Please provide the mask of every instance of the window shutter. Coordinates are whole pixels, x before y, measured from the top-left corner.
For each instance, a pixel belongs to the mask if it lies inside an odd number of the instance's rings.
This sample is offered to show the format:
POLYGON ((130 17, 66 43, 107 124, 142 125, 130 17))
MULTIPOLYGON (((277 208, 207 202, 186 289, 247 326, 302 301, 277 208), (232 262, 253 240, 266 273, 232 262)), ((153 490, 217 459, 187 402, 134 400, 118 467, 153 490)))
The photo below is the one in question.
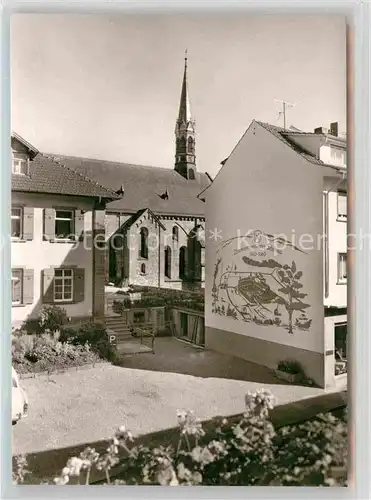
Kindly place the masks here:
POLYGON ((23 210, 23 239, 28 240, 33 240, 34 228, 34 208, 32 207, 24 207, 23 210))
POLYGON ((43 239, 51 241, 54 240, 55 236, 55 209, 49 208, 45 209, 44 210, 44 235, 43 239))
POLYGON ((54 302, 54 269, 50 268, 43 270, 43 303, 49 304, 54 302))
POLYGON ((20 270, 12 270, 12 302, 15 301, 13 302, 21 303, 22 301, 22 271, 20 270), (15 282, 13 282, 14 278, 15 282))
POLYGON ((74 269, 74 301, 75 303, 84 301, 85 289, 85 269, 83 268, 78 268, 74 269))
POLYGON ((34 300, 34 270, 32 269, 24 269, 23 272, 23 301, 21 301, 25 304, 32 304, 34 300))
POLYGON ((84 215, 81 210, 75 210, 75 226, 74 224, 75 229, 75 233, 76 241, 81 241, 83 235, 84 229, 84 215))

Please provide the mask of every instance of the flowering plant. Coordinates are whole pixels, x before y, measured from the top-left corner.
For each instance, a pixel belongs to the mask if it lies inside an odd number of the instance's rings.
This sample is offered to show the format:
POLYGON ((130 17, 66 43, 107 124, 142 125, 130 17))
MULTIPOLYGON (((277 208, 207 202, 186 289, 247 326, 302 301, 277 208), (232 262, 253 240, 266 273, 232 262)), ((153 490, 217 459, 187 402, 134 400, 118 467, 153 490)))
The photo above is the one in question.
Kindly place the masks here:
MULTIPOLYGON (((95 449, 88 447, 77 457, 71 457, 54 482, 58 485, 75 484, 91 484, 91 471, 103 473, 107 484, 148 485, 235 485, 320 485, 325 486, 346 485, 347 451, 347 434, 346 415, 335 416, 331 414, 321 415, 311 421, 275 430, 269 418, 274 402, 273 396, 264 389, 247 394, 245 400, 245 413, 238 419, 219 418, 213 421, 215 425, 211 432, 206 431, 192 412, 180 410, 177 415, 179 435, 177 446, 159 446, 152 448, 134 444, 133 435, 123 425, 116 431, 103 454, 99 454, 95 449)), ((15 482, 24 482, 26 461, 22 458, 15 467, 13 478, 15 482)))

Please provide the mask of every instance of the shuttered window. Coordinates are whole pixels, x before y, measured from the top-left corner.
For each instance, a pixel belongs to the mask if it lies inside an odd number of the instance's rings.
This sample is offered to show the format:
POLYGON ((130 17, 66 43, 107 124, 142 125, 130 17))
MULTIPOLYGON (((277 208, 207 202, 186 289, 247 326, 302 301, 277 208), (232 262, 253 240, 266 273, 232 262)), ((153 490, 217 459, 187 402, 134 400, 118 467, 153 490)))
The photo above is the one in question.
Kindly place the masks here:
POLYGON ((73 224, 74 216, 74 211, 60 210, 55 210, 55 237, 58 239, 74 239, 75 237, 73 224))
POLYGON ((34 211, 33 207, 27 207, 12 206, 11 217, 11 237, 14 239, 33 240, 34 228, 34 211))
POLYGON ((12 269, 11 283, 12 285, 12 305, 22 305, 33 304, 34 298, 34 270, 25 268, 23 269, 12 269))
POLYGON ((345 253, 339 253, 338 256, 338 282, 341 283, 345 283, 347 280, 347 254, 345 253))
POLYGON ((12 282, 12 305, 17 305, 22 303, 22 288, 23 274, 21 269, 12 269, 11 284, 12 282))
POLYGON ((61 208, 48 208, 44 210, 44 231, 43 239, 49 241, 76 241, 81 238, 84 230, 84 214, 82 210, 72 210, 61 208))
POLYGON ((20 239, 22 236, 22 224, 23 212, 21 207, 12 207, 11 218, 11 237, 20 239))
POLYGON ((338 193, 337 197, 338 213, 338 219, 341 220, 346 220, 347 218, 347 197, 345 193, 338 193))
POLYGON ((72 268, 60 268, 56 269, 52 268, 47 268, 43 270, 43 304, 64 303, 76 303, 84 301, 85 293, 85 269, 74 267, 72 268))
POLYGON ((73 301, 73 269, 56 269, 54 276, 54 301, 58 302, 73 301))

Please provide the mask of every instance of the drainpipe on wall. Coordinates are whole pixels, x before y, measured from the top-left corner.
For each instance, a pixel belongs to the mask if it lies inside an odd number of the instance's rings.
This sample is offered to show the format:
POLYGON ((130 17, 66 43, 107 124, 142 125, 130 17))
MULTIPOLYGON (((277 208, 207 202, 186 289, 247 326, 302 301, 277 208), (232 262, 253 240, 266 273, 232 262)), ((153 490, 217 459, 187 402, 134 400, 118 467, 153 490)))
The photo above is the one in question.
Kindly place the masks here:
POLYGON ((325 271, 324 269, 325 275, 325 298, 328 298, 329 294, 329 247, 328 228, 329 210, 329 206, 328 197, 329 193, 337 189, 339 185, 343 182, 346 177, 346 172, 342 172, 342 178, 332 187, 328 190, 324 192, 324 208, 325 216, 324 225, 325 247, 325 271))
POLYGON ((93 320, 95 317, 95 288, 96 284, 95 279, 95 271, 96 255, 95 253, 96 251, 94 243, 94 231, 96 220, 96 207, 94 204, 94 207, 92 211, 92 226, 91 230, 92 238, 92 314, 93 320))
POLYGON ((162 287, 161 286, 161 244, 160 240, 161 236, 161 227, 159 223, 158 225, 158 237, 159 235, 158 242, 158 288, 162 287))

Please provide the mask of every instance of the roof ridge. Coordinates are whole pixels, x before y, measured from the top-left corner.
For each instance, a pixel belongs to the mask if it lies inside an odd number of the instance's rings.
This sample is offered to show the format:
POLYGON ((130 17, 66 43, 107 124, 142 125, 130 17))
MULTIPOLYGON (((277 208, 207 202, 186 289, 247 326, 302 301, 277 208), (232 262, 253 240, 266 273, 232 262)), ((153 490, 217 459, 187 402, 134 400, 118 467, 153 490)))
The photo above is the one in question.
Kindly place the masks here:
MULTIPOLYGON (((162 167, 154 165, 146 165, 134 163, 120 161, 108 160, 97 158, 92 158, 80 156, 66 155, 62 154, 50 153, 41 153, 44 155, 50 157, 54 159, 59 158, 65 158, 83 160, 97 162, 102 162, 107 163, 118 166, 123 165, 129 167, 141 168, 146 169, 156 169, 166 171, 172 171, 177 173, 174 168, 170 167, 162 167)), ((197 172, 198 174, 208 176, 207 172, 197 172)))
POLYGON ((119 199, 119 195, 109 188, 105 186, 104 186, 92 179, 87 177, 81 173, 75 170, 48 154, 39 152, 40 155, 54 162, 77 175, 86 181, 104 190, 108 193, 110 193, 115 196, 114 197, 115 199, 119 199))
POLYGON ((264 122, 256 121, 257 123, 274 136, 277 137, 277 135, 272 131, 274 130, 282 137, 281 141, 289 147, 298 154, 305 158, 309 163, 326 166, 326 164, 312 153, 304 149, 303 147, 292 141, 287 137, 286 129, 273 125, 264 122), (299 147, 301 150, 301 152, 298 151, 299 147))
POLYGON ((154 165, 145 165, 127 162, 118 161, 101 159, 102 158, 94 158, 82 156, 66 155, 62 154, 48 153, 44 153, 44 155, 49 155, 56 158, 60 157, 65 158, 85 160, 89 161, 109 163, 115 165, 122 165, 135 167, 148 168, 155 168, 168 171, 172 170, 176 171, 170 167, 158 167, 154 165))

